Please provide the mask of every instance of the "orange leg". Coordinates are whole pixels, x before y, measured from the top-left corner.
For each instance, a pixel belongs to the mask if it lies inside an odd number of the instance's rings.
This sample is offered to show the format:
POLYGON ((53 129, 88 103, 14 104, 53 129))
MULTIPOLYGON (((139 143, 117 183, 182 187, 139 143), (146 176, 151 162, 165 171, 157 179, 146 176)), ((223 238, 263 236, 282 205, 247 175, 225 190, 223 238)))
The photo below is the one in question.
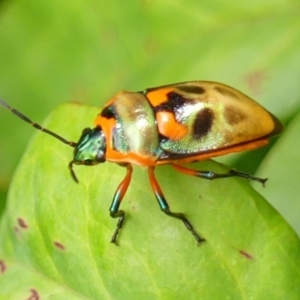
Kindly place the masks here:
POLYGON ((158 183, 155 177, 154 172, 155 167, 149 167, 148 170, 149 179, 154 193, 159 205, 161 209, 166 215, 182 220, 188 230, 190 230, 196 240, 198 244, 204 241, 206 240, 202 238, 195 232, 195 231, 193 227, 189 221, 188 221, 183 213, 174 213, 170 211, 168 204, 158 183))
POLYGON ((216 179, 230 177, 236 176, 241 177, 246 179, 260 182, 264 187, 264 185, 267 180, 267 179, 258 178, 246 173, 241 172, 231 169, 228 173, 220 174, 215 173, 211 171, 203 171, 191 169, 175 164, 171 164, 173 168, 174 168, 178 171, 183 173, 189 175, 202 178, 211 180, 216 179))
POLYGON ((117 244, 116 241, 119 230, 121 229, 124 222, 125 217, 125 213, 123 210, 119 210, 119 207, 124 196, 127 190, 131 180, 131 175, 133 170, 131 164, 126 164, 128 165, 120 165, 122 166, 126 166, 127 170, 125 177, 119 185, 116 191, 111 205, 109 209, 111 218, 119 218, 118 220, 117 227, 112 237, 111 242, 112 243, 117 244))

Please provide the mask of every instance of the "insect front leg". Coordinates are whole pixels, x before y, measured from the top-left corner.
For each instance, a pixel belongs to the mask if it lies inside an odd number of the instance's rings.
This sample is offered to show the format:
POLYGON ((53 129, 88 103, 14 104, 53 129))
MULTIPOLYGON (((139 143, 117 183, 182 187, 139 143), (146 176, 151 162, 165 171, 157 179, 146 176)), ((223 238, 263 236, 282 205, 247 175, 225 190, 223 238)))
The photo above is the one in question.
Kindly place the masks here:
POLYGON ((202 178, 211 180, 215 179, 231 177, 235 176, 244 178, 246 179, 260 182, 264 186, 266 181, 269 179, 265 179, 256 177, 249 174, 237 171, 232 169, 228 172, 223 174, 214 173, 213 171, 205 171, 190 169, 176 164, 172 164, 172 168, 173 167, 178 171, 183 173, 189 175, 202 178))
POLYGON ((122 227, 124 222, 125 217, 125 213, 123 210, 119 210, 119 207, 124 196, 127 190, 131 180, 131 175, 133 170, 131 165, 129 164, 125 164, 127 165, 119 165, 127 168, 127 171, 125 176, 121 183, 119 185, 114 195, 112 203, 109 209, 111 218, 118 218, 118 223, 111 240, 111 243, 117 244, 116 241, 119 231, 122 227))
POLYGON ((191 224, 187 219, 183 213, 174 213, 170 211, 169 206, 158 183, 155 177, 154 172, 155 167, 149 167, 148 170, 149 179, 154 193, 159 205, 161 209, 166 215, 182 220, 185 225, 187 228, 192 234, 196 240, 198 244, 204 241, 206 240, 202 238, 196 233, 196 232, 191 224))

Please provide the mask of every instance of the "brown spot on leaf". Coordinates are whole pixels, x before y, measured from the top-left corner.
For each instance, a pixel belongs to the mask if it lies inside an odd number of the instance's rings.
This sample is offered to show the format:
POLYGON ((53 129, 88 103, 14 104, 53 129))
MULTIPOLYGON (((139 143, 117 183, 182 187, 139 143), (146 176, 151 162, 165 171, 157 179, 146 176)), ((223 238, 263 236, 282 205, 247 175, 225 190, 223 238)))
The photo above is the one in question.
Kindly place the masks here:
POLYGON ((239 253, 245 257, 245 258, 249 259, 253 259, 253 256, 247 252, 243 250, 239 250, 239 253))
POLYGON ((65 250, 65 246, 61 243, 56 241, 54 241, 54 245, 61 250, 65 250))
POLYGON ((40 298, 38 292, 34 289, 30 289, 30 295, 27 299, 26 297, 26 300, 39 300, 40 298))
POLYGON ((20 218, 17 219, 18 224, 21 228, 26 229, 28 228, 28 226, 24 219, 20 218))
POLYGON ((0 260, 0 273, 2 274, 6 271, 7 267, 4 261, 5 260, 0 260))
POLYGON ((224 117, 228 124, 233 125, 239 124, 240 123, 247 119, 247 115, 245 114, 240 110, 233 106, 225 106, 224 111, 224 117))
POLYGON ((245 80, 246 82, 253 94, 258 94, 261 92, 262 88, 263 81, 265 81, 267 77, 266 72, 261 70, 259 70, 248 74, 245 76, 245 80))

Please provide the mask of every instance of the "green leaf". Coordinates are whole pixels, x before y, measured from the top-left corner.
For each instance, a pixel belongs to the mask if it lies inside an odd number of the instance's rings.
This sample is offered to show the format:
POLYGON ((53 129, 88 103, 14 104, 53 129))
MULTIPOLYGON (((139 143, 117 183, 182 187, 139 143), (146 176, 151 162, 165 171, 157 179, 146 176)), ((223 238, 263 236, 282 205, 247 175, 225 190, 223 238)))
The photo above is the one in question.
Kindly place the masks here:
POLYGON ((258 173, 259 177, 263 174, 272 174, 268 183, 268 189, 263 189, 259 186, 257 190, 268 199, 273 206, 283 215, 300 236, 300 221, 299 217, 300 207, 299 193, 300 161, 299 151, 300 147, 299 133, 300 131, 300 114, 299 112, 287 127, 284 133, 269 153, 260 166, 258 173))
MULTIPOLYGON (((38 122, 59 103, 73 100, 96 105, 103 104, 118 91, 123 89, 137 91, 149 87, 189 80, 211 80, 223 82, 239 89, 255 99, 268 108, 282 119, 289 120, 299 106, 300 87, 298 82, 300 77, 299 0, 231 1, 230 5, 222 0, 210 1, 187 0, 175 1, 147 1, 133 0, 129 2, 111 1, 64 1, 17 0, 3 2, 0 13, 0 96, 20 110, 25 112, 38 122)), ((4 112, 0 112, 0 189, 7 190, 14 169, 32 131, 21 122, 15 121, 4 112)))
MULTIPOLYGON (((231 178, 209 181, 186 176, 167 166, 157 168, 157 177, 173 211, 184 212, 195 228, 207 241, 197 246, 194 238, 180 221, 166 216, 160 211, 148 182, 146 168, 135 167, 132 181, 121 208, 127 212, 125 223, 119 236, 119 247, 109 242, 118 220, 110 218, 108 210, 115 189, 124 176, 125 170, 117 165, 107 163, 93 167, 75 166, 75 171, 81 183, 75 185, 66 166, 72 158, 72 149, 49 136, 38 131, 30 144, 14 177, 9 194, 8 204, 0 226, 0 283, 1 299, 27 299, 35 293, 42 299, 251 299, 298 299, 300 290, 300 243, 298 237, 279 215, 243 178, 231 178)), ((71 104, 58 107, 44 126, 76 142, 82 129, 89 125, 100 109, 71 104)), ((226 173, 227 168, 212 161, 206 161, 193 167, 226 173)))

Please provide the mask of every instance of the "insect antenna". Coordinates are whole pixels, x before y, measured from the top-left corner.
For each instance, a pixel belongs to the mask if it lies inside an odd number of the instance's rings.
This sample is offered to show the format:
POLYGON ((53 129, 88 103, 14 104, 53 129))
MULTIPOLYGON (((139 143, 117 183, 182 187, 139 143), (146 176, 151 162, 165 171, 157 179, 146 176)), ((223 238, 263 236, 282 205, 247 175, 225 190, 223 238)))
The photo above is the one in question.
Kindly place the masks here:
POLYGON ((45 128, 34 122, 24 115, 17 110, 13 108, 8 104, 4 101, 0 99, 0 105, 11 111, 11 112, 24 121, 30 124, 35 128, 48 134, 56 138, 62 142, 72 147, 76 147, 77 143, 70 141, 67 140, 55 133, 45 128))

